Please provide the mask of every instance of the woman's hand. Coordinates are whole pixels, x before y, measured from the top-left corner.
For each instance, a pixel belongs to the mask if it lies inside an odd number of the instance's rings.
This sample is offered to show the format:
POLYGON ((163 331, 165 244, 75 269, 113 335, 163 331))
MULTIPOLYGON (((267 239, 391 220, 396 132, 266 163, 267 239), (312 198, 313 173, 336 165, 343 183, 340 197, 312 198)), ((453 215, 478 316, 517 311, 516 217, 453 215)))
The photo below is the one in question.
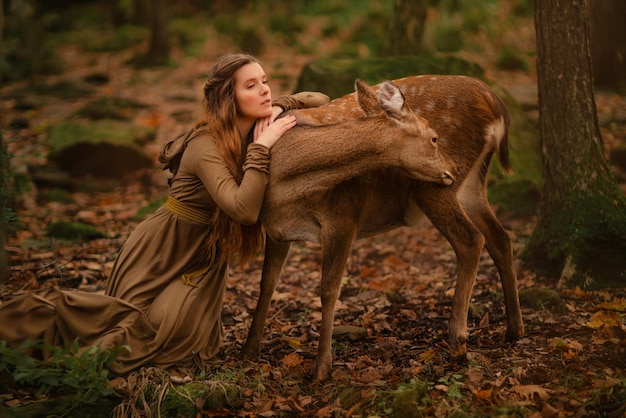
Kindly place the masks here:
MULTIPOLYGON (((284 111, 280 106, 274 105, 272 107, 272 114, 269 116, 263 118, 259 118, 256 122, 256 126, 259 127, 268 126, 273 122, 274 122, 279 115, 284 111)), ((256 137, 256 132, 255 134, 255 139, 256 137)))
POLYGON ((296 125, 296 120, 295 116, 289 115, 274 121, 273 122, 274 115, 270 117, 257 120, 254 130, 254 142, 265 146, 270 149, 284 133, 296 125))

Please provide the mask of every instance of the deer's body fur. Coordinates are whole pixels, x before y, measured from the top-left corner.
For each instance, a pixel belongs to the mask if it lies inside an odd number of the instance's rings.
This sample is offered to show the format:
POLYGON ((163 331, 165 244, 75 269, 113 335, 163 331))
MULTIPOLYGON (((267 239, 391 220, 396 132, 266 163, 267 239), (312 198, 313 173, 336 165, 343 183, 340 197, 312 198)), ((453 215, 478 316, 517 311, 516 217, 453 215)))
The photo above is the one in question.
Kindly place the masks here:
MULTIPOLYGON (((516 274, 513 267, 510 237, 493 214, 486 197, 486 178, 492 156, 497 153, 503 171, 510 171, 507 144, 509 117, 505 105, 485 84, 475 79, 461 76, 416 76, 393 81, 402 92, 409 108, 428 121, 428 126, 438 133, 440 148, 455 164, 455 182, 447 188, 430 181, 416 180, 397 168, 387 167, 357 173, 332 186, 316 188, 316 178, 323 179, 323 173, 312 169, 298 199, 285 198, 280 185, 283 180, 274 177, 273 165, 270 169, 270 185, 261 217, 268 232, 259 301, 243 352, 244 357, 252 357, 258 353, 266 317, 280 271, 288 253, 290 241, 303 240, 321 243, 322 252, 322 324, 314 377, 319 380, 326 379, 332 367, 331 343, 335 304, 339 294, 342 274, 354 239, 370 236, 396 227, 416 224, 425 214, 452 245, 457 256, 458 274, 449 327, 449 349, 452 357, 464 357, 467 349, 467 314, 480 256, 485 244, 498 269, 503 287, 507 316, 507 340, 520 339, 524 332, 518 297, 516 274)), ((330 124, 363 117, 363 111, 356 103, 354 94, 350 94, 319 108, 292 111, 300 124, 330 124)), ((307 158, 300 154, 283 155, 277 153, 273 160, 307 158)))

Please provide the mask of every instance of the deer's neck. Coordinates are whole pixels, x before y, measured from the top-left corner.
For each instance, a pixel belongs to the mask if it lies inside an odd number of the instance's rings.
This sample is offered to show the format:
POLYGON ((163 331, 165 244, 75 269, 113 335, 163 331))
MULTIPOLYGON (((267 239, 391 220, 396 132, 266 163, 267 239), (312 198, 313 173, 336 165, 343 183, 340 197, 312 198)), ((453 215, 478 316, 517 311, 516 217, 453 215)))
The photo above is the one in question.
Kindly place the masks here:
POLYGON ((385 132, 386 124, 369 119, 366 121, 341 123, 336 125, 309 127, 296 127, 286 133, 272 149, 270 169, 270 188, 286 190, 293 196, 314 193, 329 189, 344 181, 364 174, 370 171, 391 166, 395 160, 390 146, 391 142, 385 132))

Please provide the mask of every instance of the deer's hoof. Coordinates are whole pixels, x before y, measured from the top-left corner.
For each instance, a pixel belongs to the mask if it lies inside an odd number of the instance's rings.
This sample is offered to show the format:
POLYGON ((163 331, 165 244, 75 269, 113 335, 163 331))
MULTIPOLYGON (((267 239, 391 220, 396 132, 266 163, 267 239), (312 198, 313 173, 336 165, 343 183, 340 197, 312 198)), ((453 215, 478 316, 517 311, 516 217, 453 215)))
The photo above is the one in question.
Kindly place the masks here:
POLYGON ((239 355, 240 359, 245 360, 254 360, 258 358, 259 356, 260 349, 258 348, 254 348, 250 347, 246 344, 241 351, 239 355))
POLYGON ((461 335, 455 338, 450 339, 448 348, 449 350, 449 354, 451 359, 459 359, 466 358, 467 350, 467 338, 461 335))
POLYGON ((524 328, 523 323, 519 325, 511 326, 507 327, 506 333, 505 334, 505 338, 507 342, 512 342, 520 340, 524 335, 524 328))
POLYGON ((324 362, 323 362, 316 364, 313 375, 313 380, 317 382, 321 382, 327 380, 331 373, 331 371, 332 365, 324 362))

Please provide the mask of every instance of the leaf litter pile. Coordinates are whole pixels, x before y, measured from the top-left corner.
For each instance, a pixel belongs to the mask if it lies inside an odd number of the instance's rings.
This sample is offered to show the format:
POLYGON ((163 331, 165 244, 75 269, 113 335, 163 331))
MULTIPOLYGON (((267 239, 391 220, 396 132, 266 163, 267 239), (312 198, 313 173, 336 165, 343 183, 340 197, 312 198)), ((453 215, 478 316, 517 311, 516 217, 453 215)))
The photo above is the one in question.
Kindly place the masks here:
MULTIPOLYGON (((470 415, 615 416, 624 415, 626 355, 625 298, 615 292, 588 292, 578 289, 558 291, 547 289, 522 271, 520 280, 526 336, 514 345, 502 342, 505 325, 504 307, 496 270, 486 252, 482 258, 471 305, 468 364, 450 364, 446 350, 447 324, 455 280, 456 259, 450 245, 426 220, 416 228, 401 228, 355 243, 347 264, 335 320, 333 373, 327 382, 314 383, 309 379, 315 357, 320 319, 320 253, 316 244, 294 243, 273 299, 259 360, 249 363, 238 358, 259 293, 261 254, 255 263, 232 271, 223 311, 223 321, 226 334, 224 346, 217 362, 209 371, 182 369, 163 371, 148 367, 124 379, 111 380, 121 399, 133 399, 150 385, 137 386, 137 381, 161 382, 160 389, 172 391, 197 383, 214 388, 215 384, 235 386, 235 395, 212 406, 200 396, 188 400, 201 416, 354 416, 389 413, 445 416, 463 411, 470 415)), ((103 293, 107 274, 126 233, 137 223, 130 216, 129 205, 107 205, 88 202, 93 212, 81 214, 83 218, 93 215, 100 225, 120 228, 119 236, 82 243, 55 242, 50 249, 38 250, 8 245, 12 272, 1 299, 51 285, 103 293)), ((513 235, 519 251, 531 230, 531 222, 511 219, 504 224, 513 235)), ((4 390, 1 400, 8 405, 35 401, 35 389, 4 390)), ((102 202, 127 201, 124 193, 138 194, 128 183, 118 196, 99 196, 102 202)))
MULTIPOLYGON (((504 343, 505 320, 504 305, 497 272, 487 253, 483 253, 470 309, 467 365, 451 363, 446 353, 447 327, 456 274, 456 258, 448 242, 425 220, 415 228, 401 228, 354 243, 348 262, 336 311, 333 345, 334 362, 331 376, 326 382, 313 382, 310 377, 315 359, 320 321, 320 247, 302 242, 293 244, 273 300, 258 361, 239 360, 258 295, 262 255, 252 264, 232 270, 222 314, 226 339, 219 357, 209 370, 144 368, 124 378, 110 380, 118 416, 300 416, 323 417, 348 416, 442 416, 623 417, 626 411, 626 294, 624 289, 592 292, 579 289, 559 289, 518 268, 526 336, 515 344, 504 343)), ((7 247, 10 269, 8 280, 0 289, 0 301, 50 286, 102 293, 116 254, 138 221, 137 210, 166 195, 166 180, 156 167, 122 180, 113 191, 96 193, 73 192, 68 203, 57 203, 39 196, 25 197, 18 215, 22 228, 9 238, 7 247), (97 227, 104 237, 79 241, 47 240, 46 227, 57 220, 77 220, 97 227)), ((147 145, 151 152, 181 127, 170 117, 180 104, 166 98, 185 91, 193 97, 188 81, 207 69, 204 61, 188 59, 178 68, 147 72, 142 83, 128 83, 136 74, 122 65, 99 94, 121 93, 158 103, 136 115, 134 122, 161 128, 156 143, 147 145)), ((56 114, 34 114, 32 127, 9 133, 6 138, 15 164, 28 164, 46 152, 37 118, 64 119, 69 102, 54 102, 56 114)), ((10 385, 0 377, 0 411, 54 398, 54 393, 38 394, 38 388, 10 385)), ((517 259, 533 229, 534 219, 521 219, 498 213, 506 229, 511 233, 517 259)), ((307 57, 295 56, 302 62, 282 63, 269 71, 290 80, 307 57)), ((607 95, 598 107, 616 110, 625 103, 622 97, 607 95)), ((261 60, 272 63, 280 55, 269 52, 261 60)), ((119 59, 111 55, 106 65, 111 66, 119 59)), ((284 85, 274 90, 289 90, 294 86, 284 85)), ((612 144, 616 136, 604 131, 612 144)), ((86 71, 78 64, 74 71, 86 71)))

